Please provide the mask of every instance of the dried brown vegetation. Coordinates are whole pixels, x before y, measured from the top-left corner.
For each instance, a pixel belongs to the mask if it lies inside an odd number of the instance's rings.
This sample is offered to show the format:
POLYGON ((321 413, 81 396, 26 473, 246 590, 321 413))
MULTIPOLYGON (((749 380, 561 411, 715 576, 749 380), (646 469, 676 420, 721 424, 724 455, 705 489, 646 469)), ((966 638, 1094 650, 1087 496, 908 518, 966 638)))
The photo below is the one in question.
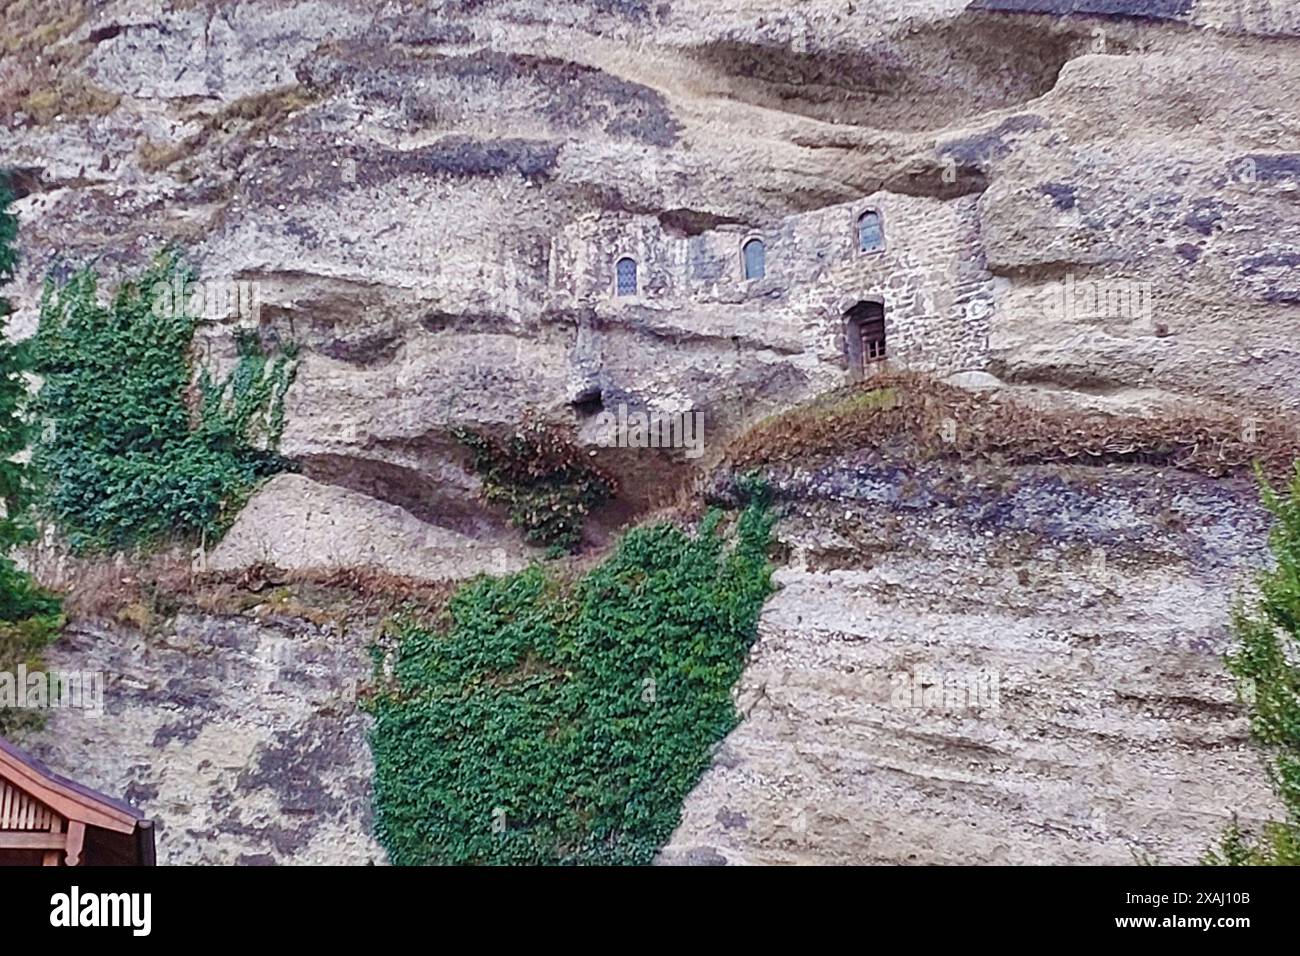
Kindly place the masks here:
POLYGON ((908 460, 987 460, 1005 464, 1100 464, 1126 462, 1159 465, 1217 477, 1247 472, 1257 465, 1271 481, 1291 476, 1300 453, 1300 436, 1293 422, 1277 416, 1224 412, 1143 417, 1037 409, 998 395, 957 388, 917 373, 889 373, 827 393, 813 402, 762 421, 736 439, 728 448, 727 459, 736 470, 780 463, 805 463, 866 449, 908 460))
POLYGON ((191 158, 208 147, 224 147, 237 139, 255 143, 262 142, 291 115, 315 102, 318 96, 296 85, 283 87, 235 100, 203 119, 200 130, 180 142, 164 143, 144 140, 137 146, 137 154, 144 171, 155 172, 191 158))
POLYGON ((250 606, 263 609, 261 613, 276 613, 303 618, 319 625, 327 622, 342 623, 346 620, 378 621, 402 608, 422 618, 437 618, 461 582, 454 580, 428 580, 396 575, 369 569, 328 569, 304 571, 286 571, 271 566, 259 565, 244 570, 196 575, 188 593, 197 605, 216 611, 246 610, 250 606), (230 595, 232 603, 211 605, 223 595, 230 595))
POLYGON ((229 572, 194 572, 187 558, 173 552, 133 558, 128 565, 111 559, 74 559, 77 566, 64 576, 64 607, 69 619, 112 619, 147 632, 160 622, 182 612, 296 618, 320 626, 342 626, 349 622, 376 622, 401 608, 428 619, 437 618, 459 582, 448 580, 423 580, 364 569, 288 571, 265 565, 229 572))
POLYGON ((118 96, 100 87, 76 70, 94 45, 90 42, 74 42, 70 38, 83 24, 89 12, 89 4, 64 0, 14 0, 5 4, 0 42, 0 120, 11 123, 19 113, 25 115, 27 122, 42 125, 60 117, 100 116, 112 111, 120 101, 118 96))
POLYGON ((89 11, 89 4, 75 0, 12 0, 4 5, 4 30, 0 37, 0 48, 7 56, 39 53, 71 35, 85 20, 89 11))

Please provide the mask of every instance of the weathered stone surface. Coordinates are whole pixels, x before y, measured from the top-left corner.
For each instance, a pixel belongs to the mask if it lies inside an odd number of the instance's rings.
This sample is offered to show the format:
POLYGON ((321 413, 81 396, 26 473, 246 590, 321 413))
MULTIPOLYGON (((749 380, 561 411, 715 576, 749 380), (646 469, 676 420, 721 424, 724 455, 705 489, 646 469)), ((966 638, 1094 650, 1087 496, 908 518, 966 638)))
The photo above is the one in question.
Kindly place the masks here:
POLYGON ((349 470, 399 472, 430 486, 448 472, 444 421, 511 421, 529 406, 566 419, 571 396, 593 386, 632 404, 700 407, 722 432, 844 378, 842 302, 882 295, 897 365, 992 371, 1009 380, 1149 388, 1236 402, 1261 394, 1295 407, 1300 369, 1289 345, 1297 292, 1296 71, 1279 70, 1291 47, 1226 38, 1216 3, 902 1, 847 13, 834 2, 631 5, 554 4, 525 18, 499 5, 392 5, 380 13, 344 0, 164 8, 126 0, 104 6, 74 35, 96 40, 79 70, 126 99, 109 117, 11 129, 0 155, 46 185, 23 200, 25 262, 19 323, 31 325, 38 277, 56 260, 95 254, 106 268, 139 260, 165 238, 185 239, 205 274, 261 281, 266 328, 309 349, 290 412, 289 443, 313 477, 332 482, 349 470), (1139 318, 1048 308, 1064 280, 1150 286, 1150 310, 1139 318), (852 257, 852 217, 871 203, 885 211, 886 254, 874 271, 852 257), (635 310, 611 300, 613 259, 631 249, 643 258, 644 293, 635 310), (769 240, 769 277, 748 290, 737 278, 739 241, 752 233, 769 240), (578 309, 596 318, 591 335, 545 318, 578 309), (282 117, 256 99, 291 89, 302 103, 282 117), (145 142, 179 151, 158 169, 143 161, 145 142), (759 390, 765 379, 794 383, 787 395, 759 390))
MULTIPOLYGON (((298 453, 429 472, 442 466, 388 449, 387 415, 358 415, 350 396, 377 409, 366 370, 400 381, 434 362, 451 380, 429 382, 473 420, 508 420, 530 405, 564 418, 569 393, 605 372, 609 390, 641 403, 691 401, 725 428, 773 406, 744 381, 762 367, 804 383, 785 403, 844 375, 839 299, 884 292, 898 366, 985 367, 1011 380, 1134 385, 1236 401, 1263 391, 1294 407, 1299 369, 1285 339, 1294 324, 1296 284, 1295 71, 1277 70, 1291 48, 1225 39, 1216 3, 902 1, 846 13, 830 1, 790 11, 768 4, 556 5, 526 18, 496 6, 393 5, 378 16, 360 4, 325 0, 308 4, 251 3, 170 10, 132 1, 106 5, 77 34, 97 39, 81 70, 127 99, 109 117, 12 130, 0 158, 37 171, 48 187, 24 199, 26 256, 20 320, 30 324, 37 279, 54 258, 96 253, 105 266, 137 260, 167 236, 186 239, 205 274, 256 279, 267 286, 267 325, 345 366, 307 366, 290 421, 298 453), (1143 320, 1045 308, 1068 276, 1085 282, 1150 284, 1153 309, 1143 320), (848 258, 854 204, 885 206, 888 287, 848 258), (672 316, 653 331, 610 298, 613 259, 630 248, 645 255, 643 306, 672 316), (577 299, 607 321, 579 358, 562 335, 540 336, 539 324, 577 299), (416 335, 427 315, 494 317, 490 338, 437 344, 416 335), (738 241, 750 232, 770 239, 769 279, 749 292, 737 287, 738 241), (241 103, 295 87, 303 105, 267 126, 240 113, 241 103), (653 337, 683 339, 705 331, 682 374, 666 382, 653 337), (180 158, 153 170, 137 151, 143 141, 180 148, 180 158), (672 221, 712 224, 683 241, 656 218, 671 211, 672 221), (185 145, 211 117, 222 115, 221 131, 185 145), (953 202, 969 186, 984 192, 976 207, 953 202), (355 441, 338 442, 336 419, 346 416, 355 441), (819 277, 805 263, 813 249, 826 268, 819 277)), ((434 410, 412 396, 421 422, 434 410)))
POLYGON ((762 616, 759 638, 737 693, 744 720, 722 745, 714 764, 686 802, 682 824, 660 857, 662 862, 819 863, 1196 863, 1236 811, 1248 825, 1277 813, 1230 677, 1223 670, 1229 600, 1259 560, 1264 520, 1249 483, 1218 483, 1169 472, 1115 468, 1094 475, 1037 469, 954 475, 843 465, 783 482, 789 513, 779 529, 793 556, 762 616))
POLYGON ((105 712, 100 718, 67 708, 52 711, 46 732, 23 744, 56 769, 75 770, 78 779, 106 792, 122 795, 158 822, 158 862, 173 864, 214 863, 382 864, 385 855, 371 835, 371 759, 366 737, 370 720, 356 708, 357 691, 370 681, 369 636, 363 630, 343 631, 288 618, 224 617, 185 614, 151 634, 120 626, 84 623, 73 626, 46 656, 49 670, 98 672, 105 682, 105 712))
POLYGON ((994 389, 1001 388, 1004 384, 998 379, 989 373, 973 371, 956 373, 944 379, 945 383, 964 388, 979 390, 984 389, 994 389))
POLYGON ((520 569, 527 563, 517 543, 503 535, 496 541, 472 538, 419 520, 404 509, 353 491, 315 482, 298 475, 280 475, 258 490, 207 560, 208 569, 216 571, 263 565, 289 570, 334 568, 379 570, 402 575, 437 579, 469 577, 482 572, 501 574, 520 569))

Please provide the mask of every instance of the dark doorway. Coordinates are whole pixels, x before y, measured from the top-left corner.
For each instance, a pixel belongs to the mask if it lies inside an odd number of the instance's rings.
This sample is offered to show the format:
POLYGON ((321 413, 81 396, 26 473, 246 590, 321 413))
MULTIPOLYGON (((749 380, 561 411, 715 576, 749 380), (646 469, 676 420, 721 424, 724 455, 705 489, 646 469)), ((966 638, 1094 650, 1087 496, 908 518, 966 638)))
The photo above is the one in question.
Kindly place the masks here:
POLYGON ((886 335, 884 307, 882 303, 863 301, 853 306, 844 314, 847 359, 851 372, 860 377, 872 364, 884 361, 886 357, 886 335))

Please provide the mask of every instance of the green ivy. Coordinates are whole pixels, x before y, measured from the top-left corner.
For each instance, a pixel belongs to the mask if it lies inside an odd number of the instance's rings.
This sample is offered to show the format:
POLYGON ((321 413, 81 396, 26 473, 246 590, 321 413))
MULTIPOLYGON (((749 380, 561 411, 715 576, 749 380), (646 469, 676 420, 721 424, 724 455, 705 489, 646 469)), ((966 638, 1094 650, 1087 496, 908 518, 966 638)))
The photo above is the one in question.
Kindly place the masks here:
POLYGON ((1275 564, 1257 577, 1258 596, 1253 608, 1239 607, 1234 611, 1233 625, 1239 644, 1227 661, 1229 670, 1242 681, 1243 697, 1251 707, 1251 734, 1270 759, 1270 780, 1285 810, 1286 819, 1267 824, 1258 840, 1253 842, 1234 821, 1206 861, 1218 865, 1300 865, 1300 464, 1288 489, 1278 492, 1265 484, 1264 502, 1275 518, 1269 542, 1275 564))
POLYGON ((393 621, 398 657, 372 702, 377 835, 396 864, 646 864, 678 824, 682 801, 709 764, 712 748, 739 720, 731 697, 771 584, 766 550, 773 518, 761 497, 742 512, 729 547, 721 529, 721 513, 709 513, 695 536, 665 523, 629 532, 613 555, 573 585, 564 586, 535 566, 513 576, 477 579, 461 588, 449 604, 450 625, 433 630, 408 617, 393 621))
POLYGON ((581 543, 584 520, 592 510, 609 500, 616 492, 616 481, 592 464, 564 430, 535 419, 528 419, 503 440, 487 434, 461 428, 454 434, 471 452, 473 466, 481 479, 484 500, 506 506, 511 524, 522 530, 526 541, 550 547, 556 552, 575 551, 581 543))
POLYGON ((160 284, 189 281, 194 277, 174 253, 164 253, 139 277, 122 283, 107 306, 98 300, 98 279, 90 269, 79 271, 60 287, 47 281, 35 343, 38 369, 44 380, 36 408, 47 427, 35 450, 34 463, 49 479, 42 504, 78 551, 154 544, 166 538, 220 535, 260 480, 289 466, 275 451, 283 425, 283 400, 297 366, 292 349, 272 359, 263 354, 254 335, 240 336, 238 366, 223 380, 215 383, 206 368, 196 376, 191 353, 197 319, 183 309, 156 309, 153 292, 160 284))

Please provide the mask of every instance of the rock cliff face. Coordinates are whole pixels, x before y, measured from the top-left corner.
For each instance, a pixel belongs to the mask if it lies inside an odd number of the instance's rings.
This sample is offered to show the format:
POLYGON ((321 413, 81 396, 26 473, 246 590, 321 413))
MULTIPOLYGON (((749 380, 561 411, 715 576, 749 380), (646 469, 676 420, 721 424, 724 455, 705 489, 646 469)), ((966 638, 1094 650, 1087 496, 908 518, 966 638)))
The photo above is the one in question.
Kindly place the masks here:
MULTIPOLYGON (((1054 403, 1162 415, 1200 404, 1252 414, 1300 411, 1300 16, 1287 3, 1216 0, 679 0, 188 2, 17 4, 0 29, 11 53, 0 67, 0 165, 16 169, 24 271, 13 293, 20 328, 33 326, 42 276, 88 260, 112 278, 179 240, 207 280, 256 282, 258 315, 215 315, 202 328, 201 354, 217 366, 233 360, 235 327, 254 319, 263 340, 302 346, 282 448, 303 471, 267 484, 210 558, 213 568, 357 566, 434 579, 515 567, 535 556, 482 500, 454 426, 510 426, 530 410, 571 426, 624 485, 620 503, 597 517, 592 546, 625 520, 675 496, 716 460, 729 434, 855 376, 851 309, 865 302, 882 307, 890 363, 1041 394, 1054 403), (705 458, 603 447, 595 413, 620 407, 704 413, 705 458), (766 274, 746 279, 742 243, 765 242, 766 274), (868 211, 881 217, 881 247, 863 251, 858 223, 868 211), (616 260, 637 262, 635 294, 617 296, 616 260)), ((1240 571, 1258 561, 1263 523, 1248 487, 1165 473, 1101 475, 1096 488, 1054 472, 1007 476, 1020 490, 927 509, 899 499, 916 479, 848 473, 815 477, 781 528, 793 551, 742 690, 749 714, 691 800, 665 860, 1126 861, 1132 848, 1180 863, 1196 857, 1232 805, 1263 816, 1269 808, 1220 664, 1226 608, 1240 571), (985 713, 891 703, 890 677, 929 669, 998 676, 999 706, 985 713), (1093 548, 1105 553, 1104 581, 1094 577, 1093 548)), ((131 793, 165 821, 164 854, 176 860, 370 859, 361 718, 317 700, 296 676, 284 697, 251 691, 274 667, 260 625, 191 618, 176 625, 195 684, 173 689, 162 676, 166 655, 124 628, 81 623, 61 655, 101 663, 150 689, 120 693, 121 718, 70 732, 56 720, 43 746, 55 766, 99 766, 94 785, 131 793), (310 814, 298 802, 308 776, 322 782, 310 814)), ((333 646, 325 671, 352 675, 361 659, 333 646)))
POLYGON ((382 864, 385 855, 371 834, 371 762, 366 740, 368 722, 357 710, 358 691, 370 683, 369 632, 310 622, 263 605, 251 615, 184 614, 148 630, 114 623, 75 624, 45 658, 50 671, 105 674, 103 714, 74 710, 54 710, 45 732, 31 743, 49 765, 70 769, 123 797, 158 820, 159 862, 171 864, 382 864))
POLYGON ((1245 825, 1274 810, 1234 689, 1220 662, 1229 645, 1227 597, 1257 563, 1264 521, 1249 483, 1217 482, 1144 469, 993 469, 956 479, 935 468, 915 473, 842 463, 793 475, 781 489, 792 501, 781 531, 792 556, 763 617, 760 638, 737 694, 745 716, 686 805, 683 822, 661 859, 675 863, 921 862, 926 863, 1195 863, 1220 834, 1226 812, 1241 806, 1245 825))

